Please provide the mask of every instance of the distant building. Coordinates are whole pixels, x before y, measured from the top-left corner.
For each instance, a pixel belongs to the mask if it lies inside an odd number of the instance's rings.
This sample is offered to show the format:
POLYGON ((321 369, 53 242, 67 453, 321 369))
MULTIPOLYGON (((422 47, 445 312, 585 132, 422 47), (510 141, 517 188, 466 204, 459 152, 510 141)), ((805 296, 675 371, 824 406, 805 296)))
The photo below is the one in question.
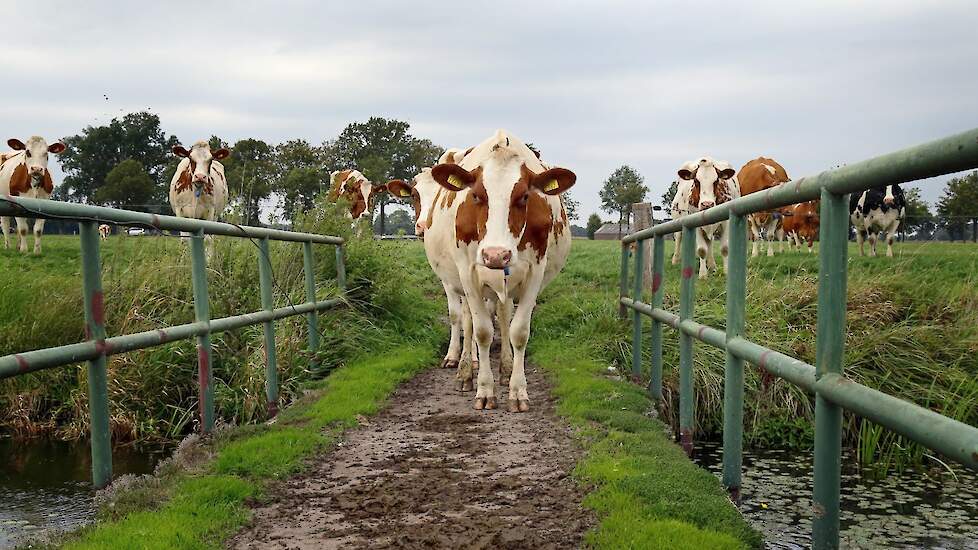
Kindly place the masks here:
POLYGON ((616 223, 604 223, 599 229, 594 232, 594 240, 620 240, 620 238, 633 232, 631 224, 622 223, 619 228, 619 224, 615 222, 616 223))

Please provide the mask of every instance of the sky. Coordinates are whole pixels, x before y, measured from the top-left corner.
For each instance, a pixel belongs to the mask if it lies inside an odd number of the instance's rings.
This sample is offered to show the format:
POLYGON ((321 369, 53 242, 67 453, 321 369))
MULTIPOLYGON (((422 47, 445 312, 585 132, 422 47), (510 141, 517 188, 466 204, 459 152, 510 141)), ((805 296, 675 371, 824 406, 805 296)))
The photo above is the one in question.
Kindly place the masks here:
MULTIPOLYGON (((0 35, 0 129, 3 139, 41 134, 50 141, 129 112, 148 109, 160 115, 164 130, 187 143, 215 134, 229 141, 253 136, 274 143, 299 137, 316 144, 336 136, 350 122, 381 116, 409 121, 413 134, 447 147, 469 147, 503 128, 540 148, 547 163, 572 169, 579 178, 571 193, 582 205, 581 223, 600 207, 597 190, 616 167, 627 164, 639 170, 650 190, 647 199, 657 204, 683 162, 706 154, 738 166, 760 155, 776 158, 795 178, 970 129, 978 123, 978 10, 973 1, 661 2, 494 1, 488 2, 208 2, 204 3, 30 2, 0 0, 4 30, 0 35)), ((917 183, 928 202, 937 201, 947 177, 917 183)))

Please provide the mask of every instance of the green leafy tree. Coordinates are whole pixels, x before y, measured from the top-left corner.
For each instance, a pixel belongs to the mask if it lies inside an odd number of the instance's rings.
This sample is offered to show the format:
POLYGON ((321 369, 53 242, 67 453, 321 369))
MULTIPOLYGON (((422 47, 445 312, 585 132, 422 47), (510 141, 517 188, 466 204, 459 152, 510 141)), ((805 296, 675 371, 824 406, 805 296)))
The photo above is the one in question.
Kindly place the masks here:
POLYGON ((66 176, 63 185, 57 187, 55 198, 86 203, 95 200, 97 190, 106 184, 106 178, 110 171, 125 160, 132 159, 139 163, 154 183, 154 191, 146 200, 148 204, 160 204, 156 211, 167 210, 167 168, 171 161, 170 150, 178 141, 175 136, 166 136, 160 126, 160 119, 155 113, 137 112, 113 119, 107 126, 87 126, 80 134, 64 138, 67 148, 59 157, 66 176))
POLYGON ((597 230, 603 225, 602 221, 597 213, 592 213, 588 218, 586 227, 588 239, 594 239, 594 235, 597 230))
POLYGON ((614 171, 605 182, 598 195, 601 200, 601 208, 608 213, 619 213, 619 235, 622 225, 627 219, 630 214, 632 203, 642 202, 649 189, 643 184, 644 178, 635 170, 629 166, 623 165, 614 171))
MULTIPOLYGON (((415 223, 412 215, 405 210, 401 209, 397 209, 392 211, 386 215, 386 220, 384 220, 384 227, 386 227, 387 234, 401 234, 410 235, 414 234, 415 223)), ((374 224, 376 232, 380 230, 381 222, 380 218, 378 214, 374 224)))
POLYGON ((957 238, 966 239, 966 229, 969 219, 972 225, 972 233, 971 237, 974 241, 978 235, 978 170, 962 177, 953 178, 948 181, 943 194, 937 205, 937 210, 942 218, 941 222, 946 228, 953 241, 957 238))
POLYGON ((678 181, 673 181, 667 191, 662 195, 661 200, 661 204, 664 209, 669 210, 671 209, 672 202, 674 199, 678 191, 678 181))
POLYGON ((291 221, 298 212, 305 211, 312 207, 317 195, 329 187, 329 175, 323 164, 321 149, 310 145, 307 141, 298 139, 285 142, 275 147, 274 169, 275 173, 275 192, 281 196, 284 217, 291 221))
POLYGON ((271 195, 276 179, 275 151, 272 146, 261 140, 249 138, 237 141, 231 148, 231 155, 222 161, 225 167, 225 173, 229 189, 229 197, 241 209, 243 224, 252 225, 259 223, 260 203, 271 195))
POLYGON ((564 192, 561 196, 567 216, 569 221, 575 221, 579 219, 579 215, 580 203, 571 196, 570 192, 564 192))
POLYGON ((153 209, 148 206, 154 198, 158 189, 156 183, 139 162, 133 159, 128 159, 121 162, 107 174, 104 184, 96 190, 94 201, 98 204, 138 211, 152 211, 153 209))
POLYGON ((906 207, 904 220, 901 229, 905 231, 925 231, 929 232, 933 231, 936 226, 934 216, 931 212, 928 204, 921 198, 921 194, 919 188, 910 188, 905 193, 906 207))
MULTIPOLYGON (((408 180, 420 172, 422 168, 433 165, 443 150, 429 140, 411 136, 409 123, 380 117, 372 117, 365 122, 350 123, 336 139, 323 144, 324 161, 328 171, 357 168, 371 181, 381 184, 395 178, 408 180)), ((378 198, 381 225, 387 224, 384 212, 389 196, 383 193, 378 198)))

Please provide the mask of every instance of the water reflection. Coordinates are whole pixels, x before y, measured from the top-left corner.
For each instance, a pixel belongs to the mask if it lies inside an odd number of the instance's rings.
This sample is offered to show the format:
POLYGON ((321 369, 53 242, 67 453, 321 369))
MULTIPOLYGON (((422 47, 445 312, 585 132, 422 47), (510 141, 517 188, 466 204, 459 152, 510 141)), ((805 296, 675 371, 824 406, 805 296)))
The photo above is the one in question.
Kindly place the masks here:
MULTIPOLYGON (((0 439, 0 548, 8 548, 52 532, 75 529, 92 520, 95 512, 93 502, 95 492, 91 484, 91 460, 89 446, 84 442, 76 443, 38 440, 26 441, 0 439)), ((113 451, 113 468, 116 476, 128 473, 149 473, 164 455, 165 449, 137 449, 121 446, 113 451)))
MULTIPOLYGON (((946 474, 940 481, 912 471, 877 480, 862 477, 854 466, 846 466, 842 474, 841 546, 845 548, 911 548, 978 549, 978 473, 958 470, 956 479, 946 474)), ((741 510, 752 525, 763 533, 768 549, 809 549, 812 517, 812 453, 777 450, 755 450, 745 453, 741 510)), ((696 462, 720 477, 722 467, 721 447, 719 443, 698 444, 696 462)), ((854 461, 847 455, 843 464, 853 465, 854 461)))

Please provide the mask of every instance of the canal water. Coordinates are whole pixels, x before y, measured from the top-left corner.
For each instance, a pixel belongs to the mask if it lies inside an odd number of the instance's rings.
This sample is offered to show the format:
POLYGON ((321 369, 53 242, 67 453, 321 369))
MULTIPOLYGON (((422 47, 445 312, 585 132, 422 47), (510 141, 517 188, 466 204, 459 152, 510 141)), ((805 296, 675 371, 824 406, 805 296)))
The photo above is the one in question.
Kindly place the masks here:
MULTIPOLYGON (((94 490, 91 484, 91 464, 90 449, 87 442, 68 442, 37 440, 22 441, 0 438, 0 548, 10 548, 57 532, 75 529, 91 521, 94 516, 94 490)), ((157 462, 166 456, 168 448, 138 449, 130 447, 117 447, 113 452, 113 468, 116 476, 128 473, 139 474, 152 472, 157 462)))
MULTIPOLYGON (((843 460, 841 515, 841 547, 850 549, 902 548, 978 549, 978 473, 967 471, 955 471, 956 478, 947 473, 937 480, 918 472, 909 471, 878 480, 861 475, 850 455, 843 460)), ((767 549, 809 549, 812 520, 812 452, 756 450, 745 452, 741 511, 752 525, 764 534, 767 549)), ((704 443, 698 446, 695 462, 719 476, 723 467, 720 443, 704 443)))

